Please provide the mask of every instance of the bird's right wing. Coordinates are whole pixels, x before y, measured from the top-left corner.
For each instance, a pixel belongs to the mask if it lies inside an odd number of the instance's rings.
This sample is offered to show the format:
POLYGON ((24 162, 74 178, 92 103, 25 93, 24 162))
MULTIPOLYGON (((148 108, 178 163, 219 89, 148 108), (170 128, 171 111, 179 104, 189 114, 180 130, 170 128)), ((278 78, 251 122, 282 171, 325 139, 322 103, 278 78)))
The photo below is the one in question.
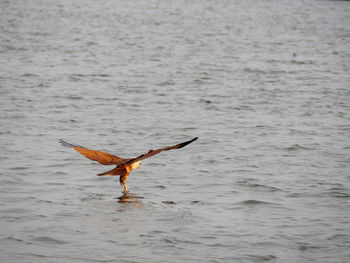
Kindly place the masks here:
POLYGON ((72 144, 63 140, 58 141, 64 146, 72 148, 90 160, 99 162, 100 164, 107 165, 118 165, 125 162, 129 160, 130 159, 124 159, 114 155, 104 152, 88 149, 82 146, 72 144))

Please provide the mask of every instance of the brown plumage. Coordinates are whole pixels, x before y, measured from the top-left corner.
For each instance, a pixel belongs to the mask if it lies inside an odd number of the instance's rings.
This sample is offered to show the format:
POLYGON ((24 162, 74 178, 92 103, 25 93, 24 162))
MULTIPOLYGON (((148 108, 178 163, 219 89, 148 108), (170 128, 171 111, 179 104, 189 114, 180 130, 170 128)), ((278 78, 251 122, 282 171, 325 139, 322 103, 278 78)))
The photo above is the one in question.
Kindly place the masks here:
POLYGON ((161 152, 181 148, 189 144, 198 139, 196 136, 194 139, 181 143, 175 145, 162 148, 154 150, 150 150, 146 153, 134 158, 125 159, 108 153, 89 149, 79 145, 75 145, 63 140, 58 141, 64 146, 72 148, 90 160, 99 162, 100 164, 107 165, 116 165, 115 169, 102 173, 98 174, 98 176, 104 176, 106 175, 111 176, 115 176, 120 175, 120 180, 119 178, 120 183, 124 188, 124 192, 127 192, 128 190, 125 183, 131 171, 139 167, 141 163, 141 160, 151 157, 161 152))

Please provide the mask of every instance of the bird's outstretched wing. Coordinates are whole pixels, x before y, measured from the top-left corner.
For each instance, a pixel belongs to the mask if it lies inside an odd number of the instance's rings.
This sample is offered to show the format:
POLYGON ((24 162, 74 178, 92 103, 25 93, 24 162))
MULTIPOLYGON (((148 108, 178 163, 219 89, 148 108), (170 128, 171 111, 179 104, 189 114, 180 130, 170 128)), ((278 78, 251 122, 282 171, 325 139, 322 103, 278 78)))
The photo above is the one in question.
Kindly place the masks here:
POLYGON ((184 142, 171 146, 169 146, 162 148, 154 150, 149 150, 148 153, 143 154, 135 158, 130 159, 125 162, 125 164, 128 164, 145 159, 153 156, 163 151, 171 150, 176 149, 182 148, 187 145, 198 139, 198 137, 195 137, 194 139, 184 142))
POLYGON ((99 162, 100 164, 107 165, 118 165, 128 161, 130 159, 124 159, 114 155, 104 152, 93 150, 91 150, 79 145, 75 145, 70 143, 63 140, 58 141, 64 146, 72 148, 90 160, 99 162))

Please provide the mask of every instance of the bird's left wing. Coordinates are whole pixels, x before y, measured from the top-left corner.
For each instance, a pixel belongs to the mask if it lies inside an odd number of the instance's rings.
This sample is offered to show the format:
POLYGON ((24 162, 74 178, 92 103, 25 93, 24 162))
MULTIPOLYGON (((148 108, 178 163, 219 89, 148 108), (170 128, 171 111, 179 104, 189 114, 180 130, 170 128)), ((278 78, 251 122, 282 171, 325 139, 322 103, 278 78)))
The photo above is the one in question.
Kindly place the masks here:
POLYGON ((72 144, 63 140, 58 141, 64 146, 72 148, 90 160, 99 162, 100 164, 107 165, 113 165, 111 164, 117 165, 121 164, 129 160, 130 159, 124 159, 114 155, 104 152, 88 149, 82 146, 78 145, 72 144))
POLYGON ((148 153, 143 154, 135 158, 133 158, 125 162, 125 164, 129 164, 134 162, 143 160, 144 159, 149 158, 163 151, 171 150, 176 149, 182 148, 189 144, 198 139, 198 137, 195 137, 194 139, 187 141, 171 146, 169 146, 162 148, 154 150, 149 150, 148 153))

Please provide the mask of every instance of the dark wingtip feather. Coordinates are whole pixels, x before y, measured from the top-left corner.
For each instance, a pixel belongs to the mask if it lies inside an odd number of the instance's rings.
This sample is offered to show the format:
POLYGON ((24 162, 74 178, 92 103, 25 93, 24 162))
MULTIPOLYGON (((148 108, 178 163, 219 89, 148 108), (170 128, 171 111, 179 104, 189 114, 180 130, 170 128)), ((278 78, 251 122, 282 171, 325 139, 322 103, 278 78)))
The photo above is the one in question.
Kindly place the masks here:
POLYGON ((70 147, 74 146, 73 145, 61 139, 60 138, 59 143, 63 146, 70 147))
POLYGON ((179 148, 181 148, 191 143, 199 138, 200 137, 196 137, 191 140, 181 143, 179 148))
POLYGON ((193 139, 188 142, 191 143, 199 138, 200 137, 197 137, 193 138, 193 139))
POLYGON ((75 145, 61 139, 60 138, 59 143, 61 143, 62 146, 73 148, 75 147, 79 147, 83 148, 83 147, 79 145, 75 145))

